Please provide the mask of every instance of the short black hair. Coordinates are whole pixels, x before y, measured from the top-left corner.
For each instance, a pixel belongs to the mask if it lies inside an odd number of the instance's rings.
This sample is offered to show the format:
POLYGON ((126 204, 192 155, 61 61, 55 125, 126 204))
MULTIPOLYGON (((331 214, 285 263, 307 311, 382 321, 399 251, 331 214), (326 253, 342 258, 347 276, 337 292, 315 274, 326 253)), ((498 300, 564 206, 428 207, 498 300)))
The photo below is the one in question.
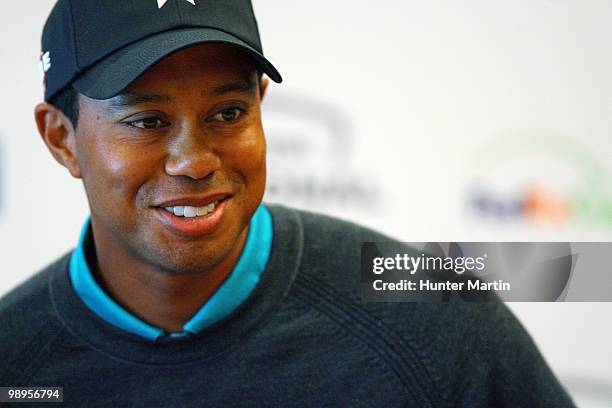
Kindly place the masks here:
POLYGON ((69 86, 52 98, 49 102, 58 109, 69 119, 72 124, 74 129, 76 129, 78 124, 79 114, 79 93, 71 86, 69 86))
MULTIPOLYGON (((63 113, 70 121, 75 129, 77 128, 79 117, 79 93, 71 86, 69 86, 52 98, 49 102, 63 113)), ((259 71, 257 73, 259 90, 261 90, 262 86, 262 78, 263 72, 259 71)))

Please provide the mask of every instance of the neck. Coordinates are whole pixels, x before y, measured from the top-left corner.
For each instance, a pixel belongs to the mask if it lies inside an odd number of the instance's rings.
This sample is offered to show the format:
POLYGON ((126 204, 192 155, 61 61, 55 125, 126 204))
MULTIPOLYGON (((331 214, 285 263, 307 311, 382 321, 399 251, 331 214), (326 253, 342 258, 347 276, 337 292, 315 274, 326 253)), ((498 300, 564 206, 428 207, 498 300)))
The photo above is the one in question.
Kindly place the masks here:
POLYGON ((92 272, 102 288, 107 294, 131 313, 147 323, 170 332, 180 332, 191 318, 212 296, 231 272, 240 257, 247 237, 248 227, 243 230, 234 246, 223 260, 211 268, 194 273, 169 273, 126 253, 124 248, 119 247, 116 240, 106 236, 103 228, 97 228, 92 218, 92 225, 94 234, 95 252, 89 256, 92 272))

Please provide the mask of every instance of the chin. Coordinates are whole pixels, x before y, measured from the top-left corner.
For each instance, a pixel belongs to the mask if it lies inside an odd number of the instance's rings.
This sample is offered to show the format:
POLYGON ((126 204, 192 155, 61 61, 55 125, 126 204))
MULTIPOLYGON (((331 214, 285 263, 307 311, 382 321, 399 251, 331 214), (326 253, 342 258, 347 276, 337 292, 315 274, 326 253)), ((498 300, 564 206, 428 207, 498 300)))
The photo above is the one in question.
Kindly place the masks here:
POLYGON ((212 258, 208 256, 206 258, 198 257, 188 257, 178 254, 169 254, 169 256, 162 257, 158 256, 154 263, 156 264, 161 271, 174 274, 195 274, 213 268, 219 261, 213 257, 212 258))
MULTIPOLYGON (((238 239, 232 239, 216 237, 214 242, 204 242, 192 241, 187 244, 184 242, 171 247, 155 245, 147 246, 143 255, 147 262, 166 272, 176 274, 189 274, 200 273, 215 267, 230 254, 238 239)), ((237 233, 237 238, 241 235, 237 233)))

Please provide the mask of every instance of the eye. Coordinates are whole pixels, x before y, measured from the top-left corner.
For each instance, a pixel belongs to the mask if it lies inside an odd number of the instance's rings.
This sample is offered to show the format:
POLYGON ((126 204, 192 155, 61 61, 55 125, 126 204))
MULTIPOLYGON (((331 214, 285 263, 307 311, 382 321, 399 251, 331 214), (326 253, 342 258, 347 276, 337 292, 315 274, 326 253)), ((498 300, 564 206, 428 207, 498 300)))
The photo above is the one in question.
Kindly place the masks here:
POLYGON ((144 119, 134 120, 126 123, 130 126, 141 129, 150 130, 168 126, 168 123, 161 120, 161 119, 154 117, 142 118, 144 119))
POLYGON ((213 118, 214 121, 229 123, 237 121, 244 113, 244 111, 238 108, 230 108, 224 109, 215 115, 213 118))

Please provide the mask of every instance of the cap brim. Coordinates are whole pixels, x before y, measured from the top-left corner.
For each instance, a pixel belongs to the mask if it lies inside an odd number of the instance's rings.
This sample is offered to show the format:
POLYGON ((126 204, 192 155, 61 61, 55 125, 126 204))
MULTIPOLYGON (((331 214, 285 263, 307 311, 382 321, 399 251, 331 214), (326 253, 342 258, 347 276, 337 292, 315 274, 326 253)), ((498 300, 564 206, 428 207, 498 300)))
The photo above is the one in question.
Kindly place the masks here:
POLYGON ((77 78, 73 83, 73 87, 82 94, 94 99, 107 99, 115 96, 130 85, 152 66, 169 55, 182 49, 201 43, 223 43, 238 47, 251 56, 260 69, 274 81, 278 83, 282 82, 282 77, 273 65, 259 52, 245 42, 230 34, 215 29, 203 28, 188 28, 160 33, 129 45, 115 52, 93 66, 77 78))

